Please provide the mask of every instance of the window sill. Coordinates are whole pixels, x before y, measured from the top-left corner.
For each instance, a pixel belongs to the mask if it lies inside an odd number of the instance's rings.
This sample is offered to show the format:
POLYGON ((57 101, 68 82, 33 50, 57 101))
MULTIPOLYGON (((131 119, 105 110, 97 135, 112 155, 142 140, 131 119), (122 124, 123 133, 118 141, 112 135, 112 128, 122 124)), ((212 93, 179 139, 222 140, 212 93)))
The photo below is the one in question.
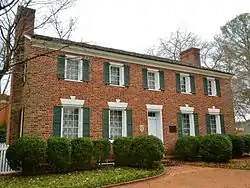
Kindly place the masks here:
POLYGON ((74 80, 68 79, 64 79, 65 81, 78 82, 84 82, 81 80, 74 80))
POLYGON ((207 95, 210 97, 217 97, 217 95, 207 95))
POLYGON ((157 92, 162 90, 158 89, 147 89, 150 91, 157 91, 157 92))
POLYGON ((192 95, 193 93, 181 92, 181 94, 183 94, 192 95))
POLYGON ((119 85, 109 84, 109 86, 118 87, 122 87, 122 88, 126 86, 122 85, 119 85))

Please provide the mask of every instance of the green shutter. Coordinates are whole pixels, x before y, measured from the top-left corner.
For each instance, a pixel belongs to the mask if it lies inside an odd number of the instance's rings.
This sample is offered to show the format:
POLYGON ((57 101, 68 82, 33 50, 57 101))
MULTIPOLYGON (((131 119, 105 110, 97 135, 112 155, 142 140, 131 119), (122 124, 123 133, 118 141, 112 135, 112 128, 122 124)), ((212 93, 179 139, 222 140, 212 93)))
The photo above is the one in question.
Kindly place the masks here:
POLYGON ((104 83, 106 84, 110 84, 109 75, 109 64, 110 63, 106 62, 104 64, 104 83))
POLYGON ((129 86, 130 84, 130 67, 128 65, 124 65, 124 84, 125 86, 129 86))
POLYGON ((104 109, 103 114, 103 138, 109 140, 109 109, 104 109))
POLYGON ((53 124, 53 136, 55 136, 60 137, 61 135, 61 115, 62 107, 60 106, 55 106, 54 109, 53 124))
POLYGON ((206 124, 207 130, 207 134, 211 134, 211 130, 210 121, 210 115, 208 114, 206 114, 206 124))
POLYGON ((195 85, 195 78, 192 74, 190 77, 191 91, 191 93, 195 94, 196 90, 195 85))
POLYGON ((208 95, 208 91, 207 78, 204 77, 203 79, 204 93, 206 95, 208 95))
POLYGON ((127 108, 126 112, 127 120, 127 136, 133 136, 132 120, 132 110, 128 110, 127 108))
POLYGON ((177 92, 181 92, 180 83, 180 74, 178 73, 176 73, 176 90, 177 92))
POLYGON ((143 84, 143 88, 147 89, 148 88, 148 84, 147 73, 147 69, 146 68, 142 68, 142 74, 143 84))
POLYGON ((160 90, 165 91, 165 84, 164 71, 159 71, 160 87, 160 90))
POLYGON ((89 60, 85 59, 82 59, 82 80, 85 81, 89 81, 89 64, 90 64, 89 60))
POLYGON ((198 118, 198 114, 196 113, 194 113, 194 118, 195 132, 195 136, 199 136, 199 129, 198 118))
POLYGON ((177 113, 177 120, 178 128, 179 138, 182 137, 182 113, 177 113))
POLYGON ((224 119, 224 115, 220 115, 221 131, 221 134, 225 134, 225 130, 224 119))
POLYGON ((58 55, 57 70, 57 77, 63 79, 64 79, 65 65, 65 55, 58 55))
POLYGON ((85 137, 90 137, 90 109, 86 107, 84 107, 83 110, 83 128, 82 130, 83 132, 82 136, 85 137))
POLYGON ((216 85, 217 96, 221 96, 220 87, 220 80, 219 79, 215 79, 216 85))

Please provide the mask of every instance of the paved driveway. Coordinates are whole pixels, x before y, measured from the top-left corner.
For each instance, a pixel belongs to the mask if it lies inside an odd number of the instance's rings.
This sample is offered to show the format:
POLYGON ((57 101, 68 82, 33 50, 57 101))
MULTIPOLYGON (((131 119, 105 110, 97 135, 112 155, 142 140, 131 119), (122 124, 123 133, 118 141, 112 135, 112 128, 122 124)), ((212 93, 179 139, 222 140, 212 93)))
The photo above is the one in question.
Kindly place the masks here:
POLYGON ((250 170, 235 170, 231 169, 211 168, 196 167, 188 166, 175 166, 177 167, 172 167, 167 170, 165 175, 156 179, 145 181, 144 182, 115 187, 116 188, 250 188, 250 170))

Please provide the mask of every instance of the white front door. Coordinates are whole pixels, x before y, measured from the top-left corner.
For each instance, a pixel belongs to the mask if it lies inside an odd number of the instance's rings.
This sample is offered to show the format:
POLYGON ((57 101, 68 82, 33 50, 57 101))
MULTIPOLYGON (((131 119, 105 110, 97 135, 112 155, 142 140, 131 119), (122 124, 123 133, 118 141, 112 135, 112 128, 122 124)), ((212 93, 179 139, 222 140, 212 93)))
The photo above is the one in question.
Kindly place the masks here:
POLYGON ((163 134, 161 118, 160 112, 148 112, 148 135, 152 135, 157 137, 163 141, 163 134))

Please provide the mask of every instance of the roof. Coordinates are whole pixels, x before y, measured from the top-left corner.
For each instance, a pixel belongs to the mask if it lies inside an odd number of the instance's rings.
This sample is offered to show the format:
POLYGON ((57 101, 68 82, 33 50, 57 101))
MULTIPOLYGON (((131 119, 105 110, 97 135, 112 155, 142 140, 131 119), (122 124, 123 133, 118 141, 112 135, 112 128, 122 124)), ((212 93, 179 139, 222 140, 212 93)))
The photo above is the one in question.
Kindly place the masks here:
POLYGON ((95 45, 90 44, 83 42, 79 42, 68 40, 53 37, 42 35, 35 34, 31 35, 31 38, 54 42, 63 44, 72 45, 73 45, 86 48, 108 52, 124 55, 140 58, 146 59, 149 60, 153 60, 168 63, 172 64, 176 64, 181 65, 187 67, 191 67, 199 69, 207 70, 221 73, 229 75, 231 75, 233 74, 222 71, 204 67, 195 66, 185 62, 173 60, 166 58, 144 54, 133 52, 117 49, 106 47, 95 45))

